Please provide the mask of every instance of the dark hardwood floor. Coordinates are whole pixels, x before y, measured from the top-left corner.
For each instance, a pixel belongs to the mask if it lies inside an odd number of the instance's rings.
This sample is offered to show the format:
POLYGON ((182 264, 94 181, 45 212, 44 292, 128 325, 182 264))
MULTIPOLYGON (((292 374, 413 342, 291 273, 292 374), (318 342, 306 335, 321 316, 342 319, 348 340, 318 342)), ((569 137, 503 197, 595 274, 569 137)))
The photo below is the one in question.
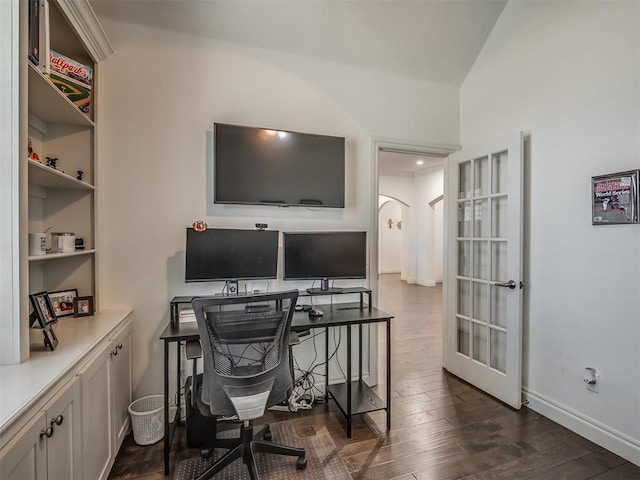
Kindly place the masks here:
MULTIPOLYGON (((509 479, 552 480, 556 479, 585 480, 640 479, 640 468, 526 408, 516 411, 442 370, 442 291, 441 287, 428 288, 401 282, 398 275, 381 275, 379 308, 396 316, 392 324, 392 429, 386 433, 384 411, 356 418, 351 440, 346 438, 343 417, 333 404, 315 406, 312 410, 300 413, 269 412, 266 421, 291 420, 300 436, 329 432, 354 479, 399 480, 435 480, 454 479, 477 480, 509 479)), ((115 480, 130 479, 163 480, 162 442, 146 447, 137 446, 129 434, 119 453, 109 478, 115 480)), ((184 429, 178 429, 171 454, 171 477, 178 460, 199 455, 198 449, 185 448, 184 429)))

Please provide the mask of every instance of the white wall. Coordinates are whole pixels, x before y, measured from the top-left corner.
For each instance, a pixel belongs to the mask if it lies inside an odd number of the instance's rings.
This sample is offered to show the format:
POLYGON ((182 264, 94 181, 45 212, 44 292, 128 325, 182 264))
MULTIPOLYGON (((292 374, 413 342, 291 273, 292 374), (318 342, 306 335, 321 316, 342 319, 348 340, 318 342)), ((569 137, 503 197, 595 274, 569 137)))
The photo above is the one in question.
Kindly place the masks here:
MULTIPOLYGON (((417 210, 417 222, 418 227, 416 247, 417 269, 417 283, 426 286, 435 286, 436 282, 441 279, 442 274, 437 272, 435 266, 436 247, 435 242, 435 229, 438 228, 442 234, 443 225, 441 217, 438 225, 434 210, 429 204, 435 199, 443 195, 444 183, 443 167, 426 170, 423 174, 415 177, 415 194, 417 210)), ((438 253, 442 261, 442 249, 438 253)))
MULTIPOLYGON (((440 229, 440 235, 443 229, 442 218, 436 218, 434 209, 428 204, 438 197, 443 195, 444 182, 442 166, 423 171, 414 177, 405 176, 379 175, 379 193, 401 201, 408 205, 407 212, 408 221, 403 222, 404 257, 401 279, 410 283, 415 283, 426 286, 434 286, 436 282, 442 280, 442 249, 436 250, 435 228, 440 229), (435 255, 440 255, 440 269, 436 268, 435 255)), ((387 226, 380 224, 381 229, 387 226)))
POLYGON ((525 268, 524 382, 530 407, 552 418, 640 465, 640 271, 640 225, 592 227, 590 216, 590 176, 640 167, 640 2, 509 2, 461 89, 461 142, 464 148, 488 138, 521 129, 531 135, 526 147, 525 268), (596 367, 601 376, 599 394, 588 392, 582 380, 585 366, 596 367))
POLYGON ((394 200, 389 200, 384 203, 379 211, 379 242, 378 246, 379 256, 379 273, 401 273, 402 268, 404 245, 402 230, 398 228, 398 222, 402 222, 402 211, 401 204, 394 200), (391 225, 389 225, 389 220, 392 220, 391 225))
POLYGON ((411 283, 416 283, 416 273, 417 269, 416 260, 416 221, 414 203, 414 178, 409 176, 380 175, 378 180, 379 184, 379 195, 383 195, 399 201, 403 204, 402 212, 403 222, 402 236, 403 242, 403 253, 401 272, 401 280, 411 283))
MULTIPOLYGON (((210 293, 221 290, 221 284, 185 285, 184 280, 184 229, 197 219, 205 219, 211 227, 252 228, 256 221, 268 223, 270 228, 284 230, 361 229, 373 230, 370 222, 378 204, 372 200, 371 136, 429 140, 453 144, 458 142, 458 89, 322 61, 211 41, 117 22, 103 22, 116 53, 101 65, 103 77, 101 184, 100 295, 103 307, 126 305, 135 309, 133 368, 136 396, 162 391, 162 346, 157 338, 169 320, 169 300, 176 294, 210 293), (207 205, 210 132, 214 121, 244 124, 345 136, 347 140, 347 206, 343 210, 207 205)), ((271 282, 271 289, 297 287, 293 282, 271 282)), ((267 287, 264 282, 255 288, 267 287)))

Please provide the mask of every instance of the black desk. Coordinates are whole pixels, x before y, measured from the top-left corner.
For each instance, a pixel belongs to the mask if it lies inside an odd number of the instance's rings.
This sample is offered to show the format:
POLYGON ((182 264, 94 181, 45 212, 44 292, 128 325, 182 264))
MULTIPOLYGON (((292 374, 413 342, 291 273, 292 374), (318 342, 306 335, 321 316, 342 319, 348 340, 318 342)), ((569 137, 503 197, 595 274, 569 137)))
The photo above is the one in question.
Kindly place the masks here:
MULTIPOLYGON (((327 399, 332 398, 346 418, 347 424, 347 437, 352 438, 352 416, 379 410, 386 410, 387 429, 390 429, 391 384, 390 371, 390 337, 392 316, 375 308, 363 304, 363 293, 370 295, 370 290, 359 288, 357 289, 344 289, 343 293, 360 293, 360 302, 315 306, 324 312, 324 316, 319 318, 309 318, 308 314, 303 312, 295 312, 292 324, 292 330, 301 331, 313 328, 325 328, 325 360, 329 354, 329 328, 334 327, 347 326, 347 354, 346 383, 329 385, 329 361, 325 366, 325 394, 327 399), (362 380, 362 326, 366 324, 386 322, 386 402, 378 397, 362 380), (351 360, 352 340, 352 327, 358 325, 358 379, 353 381, 351 360)), ((179 323, 178 318, 180 305, 189 304, 192 297, 183 296, 174 298, 171 302, 171 321, 159 337, 164 344, 164 474, 169 475, 169 454, 175 428, 181 424, 181 402, 179 392, 177 396, 174 429, 170 429, 169 414, 169 344, 176 344, 177 392, 181 389, 180 373, 181 369, 180 343, 200 339, 196 322, 179 323)))

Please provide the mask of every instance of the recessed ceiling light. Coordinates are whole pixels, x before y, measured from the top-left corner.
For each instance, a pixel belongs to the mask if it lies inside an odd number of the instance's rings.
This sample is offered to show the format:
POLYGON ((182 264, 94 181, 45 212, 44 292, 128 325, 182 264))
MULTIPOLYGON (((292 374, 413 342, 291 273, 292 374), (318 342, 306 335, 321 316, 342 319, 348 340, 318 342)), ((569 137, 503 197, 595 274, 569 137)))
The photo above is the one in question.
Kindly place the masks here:
POLYGON ((418 160, 415 162, 417 163, 415 164, 420 166, 424 164, 424 161, 422 160, 418 160))

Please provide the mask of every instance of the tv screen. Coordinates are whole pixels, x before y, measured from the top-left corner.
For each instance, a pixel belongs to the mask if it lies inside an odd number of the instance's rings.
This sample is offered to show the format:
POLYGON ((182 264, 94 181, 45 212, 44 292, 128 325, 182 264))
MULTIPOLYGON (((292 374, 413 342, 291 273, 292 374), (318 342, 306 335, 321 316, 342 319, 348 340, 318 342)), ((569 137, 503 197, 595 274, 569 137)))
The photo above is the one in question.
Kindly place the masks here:
POLYGON ((260 204, 288 206, 303 206, 344 208, 345 160, 345 138, 338 137, 215 123, 214 128, 214 203, 231 204, 260 204))
POLYGON ((284 233, 284 280, 303 279, 315 280, 320 279, 349 279, 366 278, 366 232, 303 232, 299 233, 284 233))
POLYGON ((192 228, 187 228, 186 243, 185 282, 198 282, 255 279, 277 279, 278 237, 279 231, 242 230, 236 229, 207 229, 201 232, 197 232, 192 228))

